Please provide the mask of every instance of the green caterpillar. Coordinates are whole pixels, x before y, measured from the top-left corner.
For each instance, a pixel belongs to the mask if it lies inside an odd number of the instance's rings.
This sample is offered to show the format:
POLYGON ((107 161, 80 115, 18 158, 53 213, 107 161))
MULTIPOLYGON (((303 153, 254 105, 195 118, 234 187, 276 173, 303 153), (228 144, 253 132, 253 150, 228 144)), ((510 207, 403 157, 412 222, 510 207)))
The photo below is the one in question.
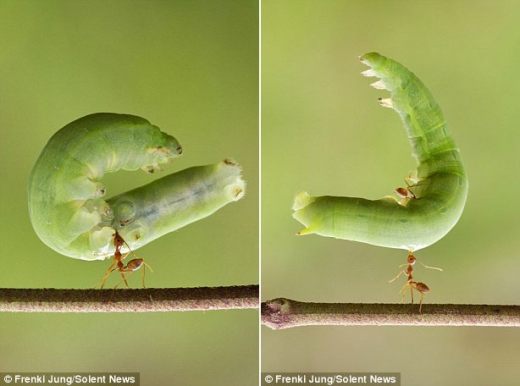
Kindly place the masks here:
POLYGON ((378 246, 415 251, 431 245, 441 239, 455 226, 463 211, 468 191, 468 181, 457 146, 448 131, 443 114, 429 91, 415 75, 399 63, 376 53, 368 53, 359 59, 370 68, 363 75, 381 79, 371 85, 377 89, 389 90, 392 98, 379 100, 383 106, 393 108, 401 117, 417 163, 417 171, 407 179, 408 188, 396 190, 397 197, 386 197, 379 200, 370 200, 354 197, 335 197, 329 196, 313 197, 305 192, 297 194, 293 207, 293 217, 307 227, 298 234, 302 235, 315 233, 324 236, 366 243, 378 246))
POLYGON ((142 118, 130 115, 107 113, 99 113, 86 116, 70 123, 53 135, 41 153, 31 173, 28 184, 28 200, 31 222, 39 238, 52 249, 66 256, 86 260, 101 260, 113 255, 116 249, 114 241, 116 230, 125 242, 121 250, 136 249, 165 234, 209 215, 228 203, 238 200, 244 196, 245 184, 240 175, 240 168, 233 160, 226 160, 214 165, 194 167, 162 178, 142 187, 106 200, 102 199, 107 191, 101 180, 105 174, 121 170, 133 170, 142 169, 149 173, 160 170, 160 165, 170 162, 182 154, 182 148, 177 140, 142 118))

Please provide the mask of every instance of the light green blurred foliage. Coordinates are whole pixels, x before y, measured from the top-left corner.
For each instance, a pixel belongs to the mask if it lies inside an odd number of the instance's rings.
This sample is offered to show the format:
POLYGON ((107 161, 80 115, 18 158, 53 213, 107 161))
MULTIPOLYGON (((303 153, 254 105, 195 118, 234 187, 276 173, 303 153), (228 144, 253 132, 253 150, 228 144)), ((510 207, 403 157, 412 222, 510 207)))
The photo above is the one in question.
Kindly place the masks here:
MULTIPOLYGON (((1 128, 0 155, 3 166, 1 190, 1 287, 91 288, 102 277, 110 262, 84 262, 61 256, 44 245, 32 230, 28 217, 26 191, 27 177, 42 148, 53 133, 73 120, 90 113, 103 111, 134 114, 144 117, 179 139, 185 151, 182 158, 152 177, 141 172, 122 172, 105 177, 109 196, 137 187, 162 176, 192 166, 214 163, 231 156, 241 164, 248 189, 244 199, 206 219, 168 235, 137 252, 155 271, 147 276, 147 287, 184 287, 258 284, 258 1, 209 0, 127 1, 1 0, 0 5, 0 120, 1 128)), ((145 315, 0 315, 0 366, 2 371, 138 371, 145 385, 182 384, 256 385, 258 377, 258 312, 249 311, 145 315)), ((141 286, 141 274, 130 275, 131 287, 141 286)), ((119 279, 114 276, 108 285, 116 285, 119 279)))
MULTIPOLYGON (((520 52, 518 48, 520 7, 517 1, 460 1, 456 2, 368 1, 263 0, 262 11, 262 300, 283 297, 304 301, 343 302, 399 302, 398 292, 405 279, 387 283, 399 272, 398 265, 406 262, 406 252, 316 236, 295 236, 302 226, 290 216, 294 193, 305 189, 312 195, 356 196, 376 199, 392 193, 415 166, 401 122, 393 110, 380 108, 376 99, 389 93, 368 87, 373 80, 359 75, 365 68, 357 57, 372 50, 393 58, 412 70, 427 86, 443 110, 450 129, 460 149, 469 178, 469 197, 461 220, 445 238, 415 255, 426 264, 443 268, 443 273, 416 266, 414 278, 427 284, 433 291, 425 296, 424 310, 431 303, 519 304, 518 274, 520 270, 520 216, 518 168, 520 104, 518 93, 520 52)), ((275 332, 262 328, 262 366, 265 371, 401 371, 403 384, 444 385, 461 384, 484 385, 491 384, 514 385, 520 374, 512 359, 520 356, 519 333, 513 329, 373 328, 314 327, 275 332)))

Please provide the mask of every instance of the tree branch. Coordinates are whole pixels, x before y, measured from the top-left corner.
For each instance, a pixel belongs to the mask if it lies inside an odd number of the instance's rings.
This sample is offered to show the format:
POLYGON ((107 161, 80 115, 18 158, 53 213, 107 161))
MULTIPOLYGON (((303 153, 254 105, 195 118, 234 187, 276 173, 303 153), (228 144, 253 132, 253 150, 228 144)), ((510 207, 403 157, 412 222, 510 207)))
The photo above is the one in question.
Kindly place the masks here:
POLYGON ((259 285, 247 285, 246 286, 183 288, 170 289, 166 288, 134 289, 77 289, 0 289, 0 312, 151 312, 213 310, 259 308, 259 285))
POLYGON ((520 327, 520 306, 486 305, 449 305, 431 304, 423 305, 421 315, 418 310, 419 305, 399 304, 363 304, 341 303, 307 303, 281 298, 265 301, 261 304, 262 323, 272 329, 285 329, 294 327, 314 325, 341 325, 345 326, 362 325, 378 325, 451 326, 497 326, 520 327))

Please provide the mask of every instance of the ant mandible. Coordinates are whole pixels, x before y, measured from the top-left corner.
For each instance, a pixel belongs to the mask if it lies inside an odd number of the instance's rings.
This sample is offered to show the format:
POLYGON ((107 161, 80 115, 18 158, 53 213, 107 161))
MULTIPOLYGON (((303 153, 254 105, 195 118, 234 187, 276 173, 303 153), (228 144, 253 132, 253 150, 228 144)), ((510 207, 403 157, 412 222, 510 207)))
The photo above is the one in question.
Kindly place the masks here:
MULTIPOLYGON (((115 250, 114 255, 114 260, 110 266, 101 280, 101 288, 104 288, 107 279, 110 274, 115 271, 119 271, 125 284, 128 289, 129 285, 126 279, 125 273, 130 273, 137 270, 144 264, 142 279, 143 288, 145 288, 145 272, 147 267, 153 272, 152 268, 141 258, 139 258, 135 255, 126 242, 119 234, 117 231, 113 234, 115 250), (126 265, 122 262, 130 253, 137 257, 129 262, 126 265), (121 248, 126 244, 129 250, 130 251, 123 255, 121 252, 121 248)), ((121 282, 115 286, 117 287, 121 282)))
MULTIPOLYGON (((399 267, 407 266, 407 269, 400 271, 396 277, 389 281, 390 283, 394 281, 400 277, 404 273, 407 277, 407 281, 399 293, 402 294, 401 302, 403 302, 408 287, 410 288, 411 300, 412 305, 414 301, 413 290, 415 290, 421 294, 420 304, 419 311, 422 315, 422 306, 424 294, 430 292, 429 288, 426 284, 419 282, 414 281, 412 274, 413 270, 413 266, 417 260, 414 255, 412 251, 409 252, 406 264, 401 264, 399 267)), ((425 265, 419 261, 424 267, 430 269, 434 269, 442 271, 442 269, 434 267, 430 267, 425 265)))

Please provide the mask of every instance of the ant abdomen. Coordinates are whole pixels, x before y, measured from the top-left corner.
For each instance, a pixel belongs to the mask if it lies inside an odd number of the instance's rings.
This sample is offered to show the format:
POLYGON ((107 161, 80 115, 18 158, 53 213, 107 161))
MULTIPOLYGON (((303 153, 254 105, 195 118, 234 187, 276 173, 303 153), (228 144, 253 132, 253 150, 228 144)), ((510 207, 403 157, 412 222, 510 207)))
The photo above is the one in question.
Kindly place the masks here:
POLYGON ((426 293, 430 292, 430 289, 426 284, 418 282, 417 284, 416 282, 416 289, 421 293, 426 293))

